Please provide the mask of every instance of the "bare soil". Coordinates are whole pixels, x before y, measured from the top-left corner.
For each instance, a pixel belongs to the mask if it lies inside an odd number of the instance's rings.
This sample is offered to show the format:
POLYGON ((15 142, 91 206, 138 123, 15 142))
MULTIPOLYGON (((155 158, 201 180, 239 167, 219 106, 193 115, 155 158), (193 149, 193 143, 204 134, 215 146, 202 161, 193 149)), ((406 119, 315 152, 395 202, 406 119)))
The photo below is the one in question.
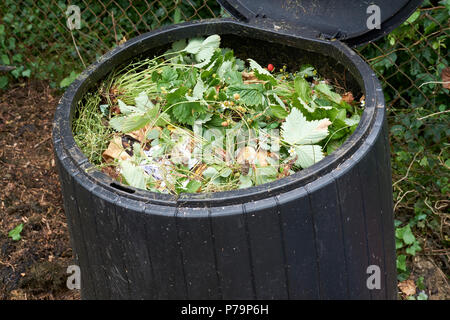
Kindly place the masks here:
POLYGON ((43 82, 19 83, 0 95, 0 245, 0 299, 79 299, 79 291, 69 291, 66 286, 66 270, 68 265, 73 264, 72 251, 70 247, 67 226, 62 205, 60 187, 53 157, 51 134, 53 116, 59 97, 43 82), (20 241, 13 241, 7 233, 22 222, 24 226, 20 241))

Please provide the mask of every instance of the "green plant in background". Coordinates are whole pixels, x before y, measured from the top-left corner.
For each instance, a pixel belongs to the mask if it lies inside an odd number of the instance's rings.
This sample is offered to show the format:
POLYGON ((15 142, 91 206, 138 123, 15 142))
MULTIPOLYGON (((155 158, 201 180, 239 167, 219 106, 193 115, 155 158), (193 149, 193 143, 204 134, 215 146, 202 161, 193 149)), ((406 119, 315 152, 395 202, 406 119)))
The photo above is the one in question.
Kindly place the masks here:
POLYGON ((61 12, 67 7, 63 1, 55 2, 51 4, 38 1, 25 0, 20 2, 9 0, 4 0, 0 5, 0 54, 3 65, 13 65, 17 68, 6 75, 2 75, 0 81, 0 88, 3 83, 3 89, 10 82, 32 77, 39 79, 48 79, 55 84, 54 79, 62 79, 69 68, 74 68, 75 58, 71 52, 73 48, 68 47, 65 37, 67 36, 67 29, 61 12))
POLYGON ((6 74, 0 75, 0 89, 4 89, 10 83, 28 78, 48 80, 52 88, 64 88, 74 80, 70 73, 78 73, 84 69, 75 47, 78 47, 81 57, 87 62, 92 63, 102 55, 118 44, 121 40, 125 40, 164 25, 203 18, 214 18, 224 13, 216 1, 212 1, 196 0, 183 1, 179 0, 162 0, 149 3, 144 1, 134 1, 131 8, 129 0, 118 0, 113 2, 97 1, 74 1, 70 2, 58 0, 48 1, 20 0, 3 0, 0 4, 0 64, 17 66, 15 70, 6 74), (78 5, 81 10, 81 29, 70 31, 66 25, 66 11, 69 4, 78 5))
MULTIPOLYGON (((398 257, 397 264, 400 281, 408 278, 410 272, 407 267, 407 260, 421 250, 421 243, 426 239, 434 248, 447 249, 450 242, 443 220, 448 211, 448 198, 450 191, 449 177, 450 161, 448 136, 450 135, 449 90, 443 87, 441 75, 443 70, 448 67, 448 49, 450 42, 448 22, 450 9, 450 1, 425 1, 424 6, 409 18, 409 20, 386 37, 362 49, 361 53, 372 63, 372 67, 377 71, 381 79, 386 79, 383 86, 388 107, 388 115, 392 153, 392 165, 394 185, 394 196, 396 219, 396 241, 398 257)), ((417 299, 425 298, 419 295, 417 299)))
MULTIPOLYGON (((15 38, 11 37, 7 37, 5 27, 4 25, 0 24, 0 49, 1 47, 0 56, 0 64, 6 66, 11 66, 17 64, 23 63, 23 55, 19 53, 12 54, 8 54, 9 51, 14 52, 16 48, 16 43, 15 38)), ((4 75, 0 75, 0 89, 6 88, 9 82, 10 77, 16 79, 23 77, 29 78, 31 74, 31 70, 22 65, 21 65, 10 72, 10 76, 4 75)))
POLYGON ((400 228, 401 221, 395 221, 396 230, 395 234, 396 238, 396 249, 398 250, 397 263, 397 268, 400 272, 399 277, 400 280, 404 280, 408 278, 409 274, 407 273, 406 258, 406 254, 414 256, 416 255, 416 252, 421 251, 420 245, 416 238, 412 232, 410 223, 400 228))
POLYGON ((59 87, 63 89, 67 87, 78 77, 79 73, 72 71, 69 76, 60 81, 59 87))

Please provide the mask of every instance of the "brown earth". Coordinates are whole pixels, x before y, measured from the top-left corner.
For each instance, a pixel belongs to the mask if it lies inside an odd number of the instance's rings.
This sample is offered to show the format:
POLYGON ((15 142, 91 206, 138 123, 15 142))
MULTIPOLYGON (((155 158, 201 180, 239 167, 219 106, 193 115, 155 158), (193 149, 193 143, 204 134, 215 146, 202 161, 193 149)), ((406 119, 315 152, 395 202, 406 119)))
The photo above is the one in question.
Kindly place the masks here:
MULTIPOLYGON (((0 94, 0 299, 80 299, 79 291, 71 291, 66 288, 66 268, 74 263, 63 209, 59 183, 52 152, 51 131, 54 111, 60 96, 44 82, 30 82, 15 85, 0 94), (24 225, 20 240, 14 241, 8 235, 9 231, 21 223, 24 225)), ((420 277, 424 277, 425 293, 432 299, 450 299, 450 289, 447 277, 440 268, 442 255, 419 255, 408 266, 412 272, 411 279, 415 281, 420 277)), ((432 252, 433 247, 429 247, 427 252, 432 252)))
POLYGON ((66 286, 66 268, 73 262, 72 251, 70 247, 67 226, 62 205, 61 193, 52 150, 51 133, 53 115, 59 97, 43 82, 31 82, 14 85, 7 91, 0 94, 0 256, 0 299, 79 299, 79 291, 69 291, 66 286), (8 235, 9 231, 21 223, 24 225, 20 241, 13 241, 8 235))

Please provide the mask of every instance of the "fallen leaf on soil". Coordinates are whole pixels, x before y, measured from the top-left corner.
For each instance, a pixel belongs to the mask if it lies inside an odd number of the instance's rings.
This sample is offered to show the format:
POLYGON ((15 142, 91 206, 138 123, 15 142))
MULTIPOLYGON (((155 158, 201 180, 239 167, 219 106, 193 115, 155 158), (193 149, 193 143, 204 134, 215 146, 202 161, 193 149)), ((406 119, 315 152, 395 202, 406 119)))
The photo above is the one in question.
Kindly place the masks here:
POLYGON ((399 283, 398 286, 403 293, 408 296, 410 296, 416 294, 416 288, 415 284, 413 280, 409 279, 399 283))
POLYGON ((450 67, 446 67, 448 68, 443 69, 441 76, 443 83, 443 87, 446 89, 450 89, 450 67))
POLYGON ((354 101, 354 97, 352 93, 351 92, 347 92, 342 96, 342 100, 349 104, 353 102, 354 101))
POLYGON ((10 293, 10 299, 13 300, 27 300, 27 295, 25 291, 20 289, 16 289, 18 290, 12 290, 10 293))

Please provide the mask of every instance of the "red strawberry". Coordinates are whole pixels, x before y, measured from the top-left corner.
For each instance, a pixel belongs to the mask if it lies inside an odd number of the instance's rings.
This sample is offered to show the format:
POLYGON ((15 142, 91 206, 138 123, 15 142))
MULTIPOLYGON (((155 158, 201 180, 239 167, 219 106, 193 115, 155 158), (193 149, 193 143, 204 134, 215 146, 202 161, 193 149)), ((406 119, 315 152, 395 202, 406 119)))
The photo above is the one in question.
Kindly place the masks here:
POLYGON ((272 64, 268 64, 267 68, 268 70, 268 71, 272 72, 274 69, 274 65, 272 64))

